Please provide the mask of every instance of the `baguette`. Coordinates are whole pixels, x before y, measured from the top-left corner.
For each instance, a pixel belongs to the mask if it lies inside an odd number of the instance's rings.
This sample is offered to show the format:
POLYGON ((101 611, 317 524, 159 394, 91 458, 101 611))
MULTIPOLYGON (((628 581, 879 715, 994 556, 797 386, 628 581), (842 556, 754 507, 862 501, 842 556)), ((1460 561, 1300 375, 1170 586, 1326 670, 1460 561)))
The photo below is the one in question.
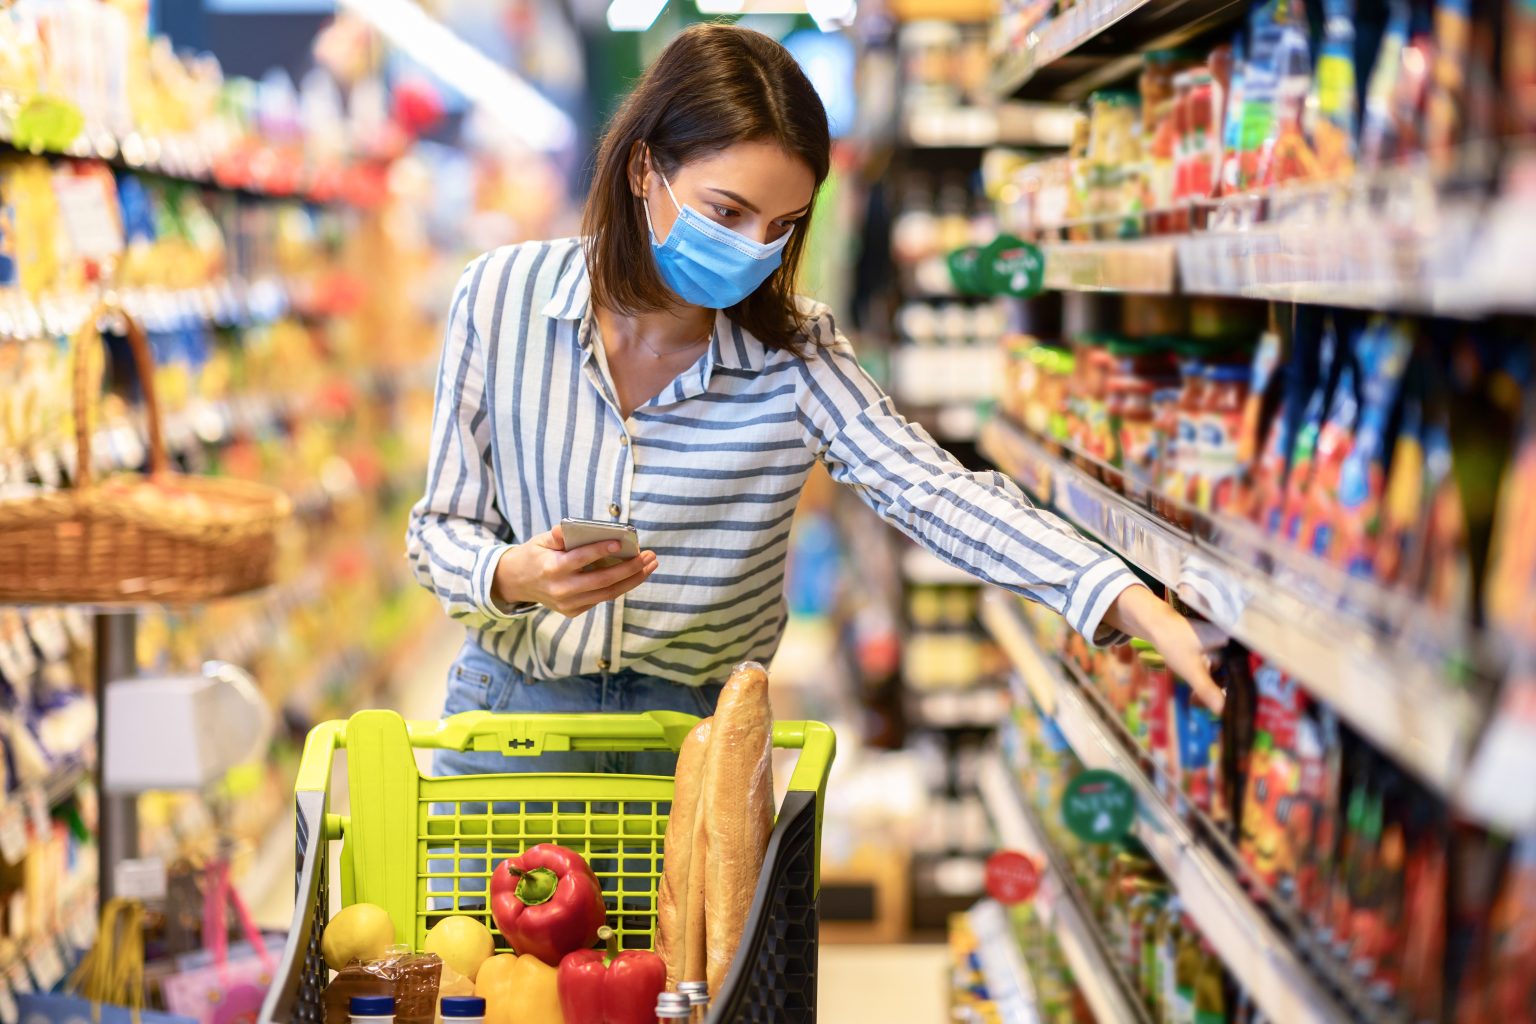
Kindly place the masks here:
MULTIPOLYGON (((706 718, 695 725, 684 741, 678 757, 675 786, 664 844, 663 874, 658 887, 658 919, 655 948, 667 967, 667 990, 673 991, 684 978, 691 863, 696 859, 702 861, 702 848, 695 843, 697 815, 704 774, 705 756, 711 730, 711 719, 706 718)), ((698 910, 702 915, 702 897, 698 910)))
POLYGON ((711 994, 719 993, 741 940, 754 896, 773 825, 773 791, 771 769, 772 722, 767 673, 759 663, 747 662, 736 667, 720 696, 707 753, 700 811, 705 835, 704 907, 706 916, 707 980, 711 994))

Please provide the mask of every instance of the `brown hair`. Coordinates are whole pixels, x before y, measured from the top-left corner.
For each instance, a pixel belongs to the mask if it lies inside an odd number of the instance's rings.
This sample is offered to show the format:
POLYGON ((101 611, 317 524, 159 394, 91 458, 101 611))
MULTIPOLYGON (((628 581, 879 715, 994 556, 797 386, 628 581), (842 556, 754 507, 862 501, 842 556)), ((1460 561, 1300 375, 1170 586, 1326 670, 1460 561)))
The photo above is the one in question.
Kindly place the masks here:
MULTIPOLYGON (((647 144, 657 170, 670 177, 684 163, 746 141, 772 141, 808 165, 819 188, 829 171, 830 135, 824 107, 809 80, 789 52, 765 34, 724 24, 701 24, 688 28, 671 42, 640 80, 611 121, 600 146, 582 225, 593 300, 608 309, 630 315, 665 308, 677 300, 654 266, 644 211, 631 192, 629 168, 636 142, 647 144)), ((804 321, 795 304, 794 287, 812 213, 809 208, 787 243, 779 269, 752 294, 727 312, 730 317, 771 349, 794 349, 804 321)))

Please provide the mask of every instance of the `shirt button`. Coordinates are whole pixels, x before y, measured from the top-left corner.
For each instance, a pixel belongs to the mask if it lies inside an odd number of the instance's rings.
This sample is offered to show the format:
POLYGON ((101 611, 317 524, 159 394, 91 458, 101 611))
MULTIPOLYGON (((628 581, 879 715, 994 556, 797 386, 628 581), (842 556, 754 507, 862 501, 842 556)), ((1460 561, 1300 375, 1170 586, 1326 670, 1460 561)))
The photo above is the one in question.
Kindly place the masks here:
POLYGON ((620 516, 621 508, 617 503, 611 503, 608 508, 609 514, 615 517, 620 516))
POLYGON ((600 670, 603 671, 607 671, 610 666, 610 661, 606 658, 600 658, 597 663, 600 670))
POLYGON ((630 443, 630 438, 626 435, 621 435, 619 442, 622 447, 627 447, 630 443))

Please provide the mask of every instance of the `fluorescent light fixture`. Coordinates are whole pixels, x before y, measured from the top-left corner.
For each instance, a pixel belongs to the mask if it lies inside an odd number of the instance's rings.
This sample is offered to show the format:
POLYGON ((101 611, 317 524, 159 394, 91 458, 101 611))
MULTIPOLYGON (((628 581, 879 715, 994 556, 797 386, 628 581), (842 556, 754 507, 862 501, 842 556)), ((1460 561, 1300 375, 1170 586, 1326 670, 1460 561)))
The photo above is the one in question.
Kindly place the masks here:
POLYGON ((857 11, 857 0, 806 0, 806 10, 823 32, 829 32, 853 24, 857 11))
POLYGON ((341 4, 377 30, 389 42, 502 123, 531 148, 542 151, 556 151, 573 145, 576 129, 569 117, 520 77, 485 56, 410 0, 339 0, 341 4))
POLYGON ((698 11, 703 14, 806 14, 806 0, 697 0, 698 11))
POLYGON ((647 31, 666 6, 667 0, 612 0, 607 12, 607 24, 611 31, 647 31))

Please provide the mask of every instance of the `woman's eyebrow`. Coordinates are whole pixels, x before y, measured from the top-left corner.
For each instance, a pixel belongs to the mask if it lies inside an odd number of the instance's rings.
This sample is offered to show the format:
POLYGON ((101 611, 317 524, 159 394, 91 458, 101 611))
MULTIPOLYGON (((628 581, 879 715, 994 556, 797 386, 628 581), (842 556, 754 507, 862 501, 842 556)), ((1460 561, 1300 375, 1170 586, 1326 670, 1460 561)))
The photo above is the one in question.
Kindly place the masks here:
MULTIPOLYGON (((760 209, 754 204, 740 195, 725 189, 710 187, 708 190, 728 199, 744 207, 753 213, 761 213, 760 209)), ((783 216, 791 217, 803 214, 809 207, 809 203, 796 210, 783 216)))

